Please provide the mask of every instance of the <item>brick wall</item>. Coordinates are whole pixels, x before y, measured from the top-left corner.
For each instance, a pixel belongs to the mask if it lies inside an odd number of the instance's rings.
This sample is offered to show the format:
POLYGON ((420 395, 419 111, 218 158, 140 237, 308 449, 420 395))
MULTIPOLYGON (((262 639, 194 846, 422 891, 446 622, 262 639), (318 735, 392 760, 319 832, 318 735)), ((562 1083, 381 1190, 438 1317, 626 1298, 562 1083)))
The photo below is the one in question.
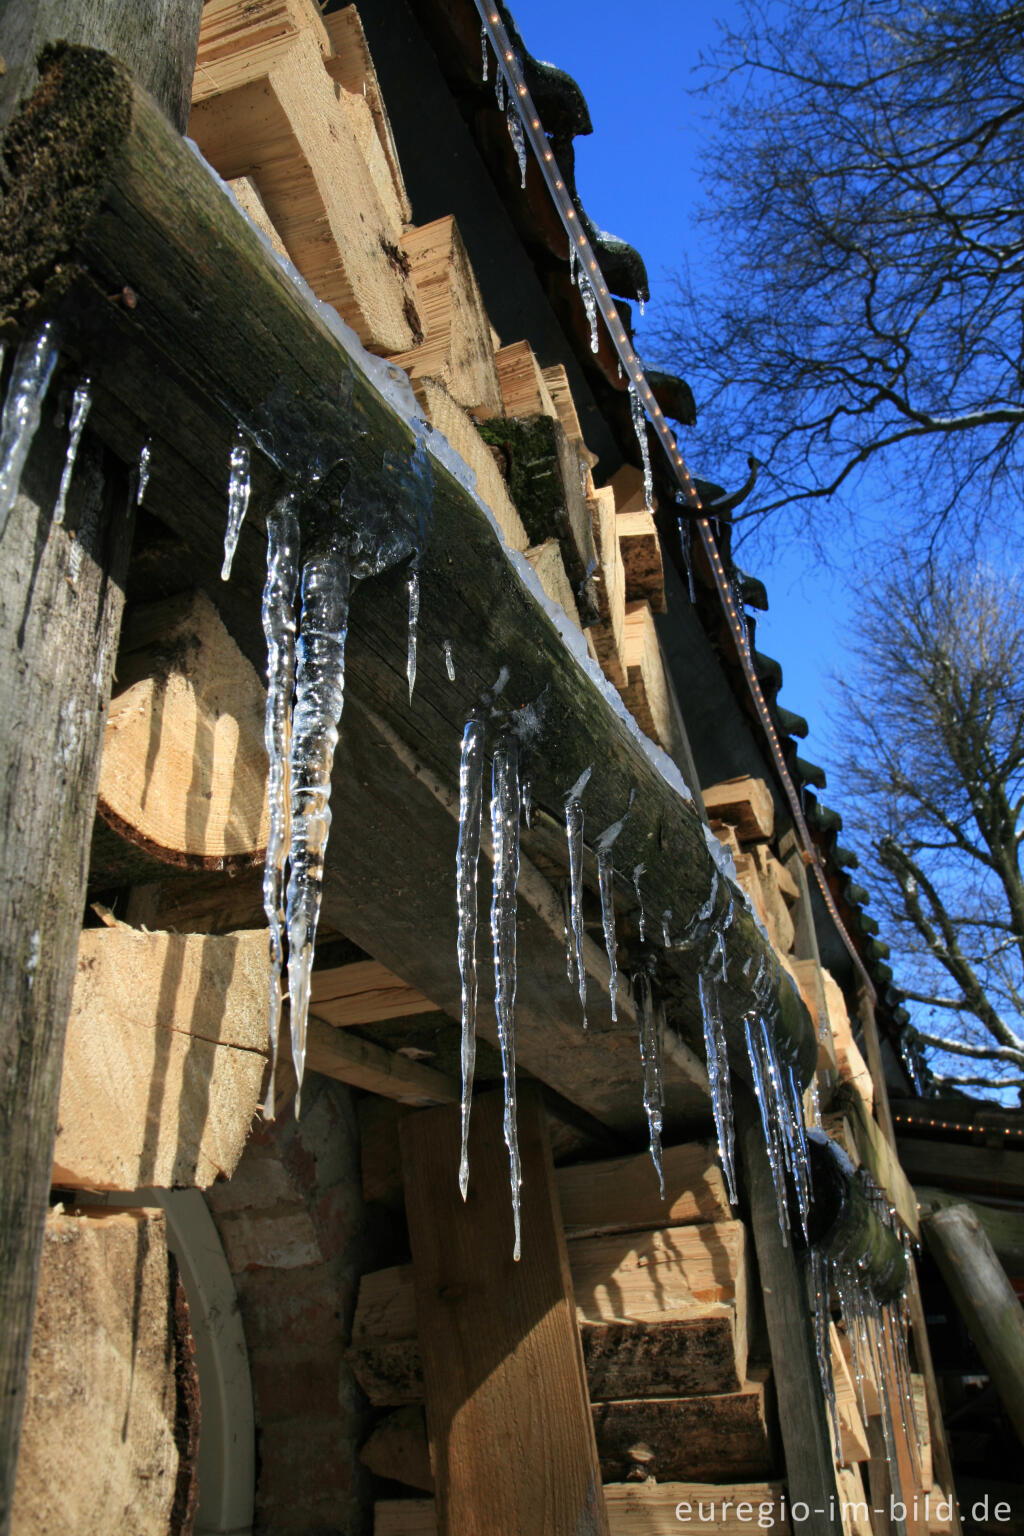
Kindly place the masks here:
POLYGON ((353 1094, 342 1086, 311 1074, 304 1085, 302 1116, 297 1124, 290 1105, 275 1124, 257 1124, 233 1179, 209 1189, 207 1198, 234 1277, 249 1353, 257 1437, 256 1532, 287 1536, 363 1536, 371 1530, 369 1491, 357 1454, 363 1434, 364 1400, 344 1360, 365 1248, 358 1133, 353 1094))

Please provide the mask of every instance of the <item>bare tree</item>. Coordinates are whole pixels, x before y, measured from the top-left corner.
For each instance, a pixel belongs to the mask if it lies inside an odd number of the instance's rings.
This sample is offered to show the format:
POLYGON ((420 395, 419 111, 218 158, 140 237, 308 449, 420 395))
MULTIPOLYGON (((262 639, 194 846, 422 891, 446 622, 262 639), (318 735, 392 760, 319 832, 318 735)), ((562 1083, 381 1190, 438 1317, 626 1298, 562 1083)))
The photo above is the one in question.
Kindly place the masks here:
POLYGON ((952 512, 973 522, 995 504, 1009 517, 1020 507, 1024 433, 1024 4, 984 0, 855 0, 761 5, 748 0, 742 26, 729 27, 704 70, 712 139, 704 167, 707 202, 700 215, 713 234, 717 257, 679 279, 679 303, 654 342, 662 359, 685 372, 696 393, 702 422, 689 457, 724 485, 739 480, 748 451, 764 463, 758 491, 736 519, 762 517, 783 508, 823 511, 829 502, 855 508, 857 487, 887 485, 909 494, 931 541, 952 512))
POLYGON ((948 563, 923 569, 903 560, 865 602, 854 634, 854 669, 840 684, 839 745, 846 817, 880 911, 881 930, 891 944, 897 983, 906 990, 920 1041, 944 1082, 1024 1089, 1024 884, 1020 850, 1024 835, 1024 576, 948 563))

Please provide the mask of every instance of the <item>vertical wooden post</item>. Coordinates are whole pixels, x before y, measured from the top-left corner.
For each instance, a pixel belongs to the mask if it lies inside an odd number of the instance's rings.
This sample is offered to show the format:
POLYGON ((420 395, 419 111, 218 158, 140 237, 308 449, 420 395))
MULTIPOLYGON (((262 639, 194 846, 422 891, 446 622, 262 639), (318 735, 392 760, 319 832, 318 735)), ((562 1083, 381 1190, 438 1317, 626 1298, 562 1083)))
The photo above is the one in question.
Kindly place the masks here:
POLYGON ((469 1198, 464 1205, 457 1188, 461 1119, 455 1106, 408 1115, 401 1128, 406 1203, 414 1264, 418 1324, 440 1536, 608 1536, 599 1465, 542 1099, 532 1084, 522 1084, 519 1101, 519 1134, 522 1163, 522 1260, 514 1263, 508 1156, 503 1139, 501 1094, 484 1094, 474 1102, 471 1121, 469 1198))
MULTIPOLYGON (((56 399, 50 398, 0 545, 0 890, 0 1291, 0 1536, 9 1529, 45 1214, 50 1182, 64 1035, 72 992, 105 719, 119 632, 132 523, 127 473, 87 433, 82 440, 64 528, 50 526, 67 436, 53 427, 56 399), (69 565, 73 543, 83 555, 77 580, 72 580, 69 565)), ((8 0, 0 36, 7 72, 0 80, 0 126, 5 126, 20 96, 31 90, 37 49, 51 37, 67 37, 112 51, 132 65, 182 128, 196 50, 202 0, 160 0, 160 7, 124 5, 123 0, 8 0)))
POLYGON ((815 1536, 843 1536, 843 1523, 837 1507, 833 1451, 818 1367, 804 1266, 791 1245, 783 1246, 771 1173, 757 1107, 748 1089, 736 1084, 734 1107, 737 1132, 742 1154, 751 1225, 759 1267, 791 1507, 804 1502, 812 1512, 815 1536))

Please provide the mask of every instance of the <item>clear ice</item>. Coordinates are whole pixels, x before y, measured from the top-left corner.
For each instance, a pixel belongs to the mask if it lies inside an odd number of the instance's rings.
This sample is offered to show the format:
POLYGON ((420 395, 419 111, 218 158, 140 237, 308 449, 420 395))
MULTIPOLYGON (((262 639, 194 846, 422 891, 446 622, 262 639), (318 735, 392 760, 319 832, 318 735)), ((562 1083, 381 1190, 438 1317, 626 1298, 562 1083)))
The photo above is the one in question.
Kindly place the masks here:
POLYGON ((808 1278, 818 1369, 823 1396, 827 1407, 834 1456, 837 1466, 844 1463, 831 1353, 830 1326, 831 1321, 829 1271, 829 1261, 821 1251, 812 1247, 808 1253, 808 1278))
POLYGON ((630 381, 629 390, 631 415, 641 453, 643 467, 645 506, 649 513, 653 512, 653 479, 650 460, 646 416, 637 390, 634 384, 630 381))
POLYGON ((460 789, 457 861, 458 960, 461 983, 462 1008, 461 1021, 461 1060, 462 1082, 461 1117, 462 1145, 459 1173, 459 1184, 463 1199, 467 1198, 469 1174, 468 1142, 476 1048, 477 981, 476 940, 478 921, 477 889, 482 817, 485 726, 482 720, 474 716, 465 725, 461 748, 459 781, 460 789))
POLYGON ((525 190, 527 171, 527 152, 524 132, 522 123, 513 93, 510 90, 506 107, 506 122, 517 160, 521 176, 521 188, 525 190))
POLYGON ((569 246, 569 273, 570 283, 575 286, 577 279, 577 275, 578 255, 575 243, 570 237, 569 246))
POLYGON ((633 883, 638 905, 638 930, 641 943, 646 943, 646 918, 643 899, 640 884, 640 879, 647 869, 644 863, 640 863, 635 866, 633 873, 633 883))
POLYGON ((784 1246, 788 1246, 789 1228, 788 1204, 785 1180, 785 1156, 781 1145, 782 1135, 776 1112, 770 1074, 764 1059, 764 1038, 761 1019, 748 1016, 745 1022, 746 1043, 776 1199, 779 1224, 784 1246))
POLYGON ((491 916, 495 979, 495 1007, 501 1051, 505 1093, 504 1134, 509 1153, 514 1230, 514 1258, 517 1262, 521 1255, 520 1203, 521 1171, 517 1132, 514 1013, 516 986, 517 893, 521 807, 518 771, 518 747, 513 737, 503 737, 494 751, 492 766, 491 824, 494 868, 491 916))
POLYGON ((531 828, 532 806, 532 780, 523 780, 521 785, 523 820, 527 829, 531 828))
POLYGON ((443 643, 443 650, 447 675, 450 682, 455 682, 456 676, 453 655, 453 645, 451 639, 446 639, 443 643))
POLYGON ((505 86, 504 77, 499 63, 495 71, 495 94, 498 106, 500 110, 504 110, 505 106, 505 86))
POLYGON ((603 931, 609 964, 609 990, 611 1015, 614 1022, 617 1018, 617 992, 618 976, 614 902, 614 872, 612 858, 612 846, 620 833, 632 806, 635 795, 634 791, 630 795, 629 806, 625 814, 602 833, 597 841, 596 847, 603 931))
POLYGON ((582 298, 590 329, 590 346, 592 353, 596 354, 599 349, 599 337, 597 317, 597 299, 590 281, 585 271, 581 268, 578 281, 579 290, 582 298))
POLYGON ((301 615, 296 652, 296 681, 289 763, 291 820, 290 865, 286 904, 292 1050, 298 1084, 296 1111, 298 1115, 305 1060, 306 1033, 313 954, 321 901, 324 857, 330 826, 330 777, 344 697, 344 671, 351 585, 349 554, 340 542, 331 541, 327 549, 304 562, 301 583, 301 615))
POLYGON ((488 80, 489 68, 489 43, 486 25, 482 23, 481 28, 482 75, 482 79, 485 84, 488 80))
POLYGON ((650 1152, 657 1173, 662 1199, 665 1195, 662 1153, 662 1133, 664 1100, 662 1074, 662 1019, 654 1004, 650 977, 646 971, 640 971, 633 976, 633 985, 643 1077, 643 1101, 648 1123, 650 1152))
POLYGON ((295 677, 296 599, 298 584, 299 528, 293 497, 289 494, 276 505, 267 519, 267 572, 262 601, 262 622, 267 648, 267 695, 265 715, 265 742, 268 758, 269 827, 263 879, 263 904, 268 923, 270 966, 269 1018, 271 1050, 271 1070, 264 1111, 266 1118, 273 1119, 281 1013, 281 981, 283 962, 285 865, 289 841, 289 760, 292 697, 295 677))
POLYGON ((584 814, 580 798, 592 772, 592 767, 588 767, 580 776, 569 792, 565 804, 565 820, 570 872, 571 924, 573 943, 573 958, 583 1018, 583 1028, 587 1029, 586 1006, 586 974, 583 955, 583 915, 582 892, 583 840, 584 814))
POLYGON ((222 581, 229 580, 234 556, 242 523, 248 507, 251 489, 250 468, 250 451, 239 434, 229 456, 228 511, 224 542, 224 556, 221 574, 222 581))
POLYGON ((69 493, 81 437, 92 402, 91 381, 87 376, 75 389, 69 419, 67 449, 58 492, 54 508, 53 521, 55 525, 62 525, 65 517, 67 497, 69 493))
POLYGON ((146 440, 140 450, 137 471, 136 496, 135 498, 136 506, 141 506, 150 480, 152 454, 150 442, 146 440))
POLYGON ((0 420, 0 537, 3 532, 19 491, 23 468, 40 422, 42 405, 59 355, 57 332, 54 321, 46 321, 33 336, 22 343, 16 351, 0 420))
POLYGON ((413 699, 417 672, 418 626, 420 607, 420 581, 418 564, 414 563, 411 568, 407 580, 408 612, 407 655, 407 676, 410 705, 413 699))
POLYGON ((738 1204, 735 1174, 735 1138, 731 1091, 731 1081, 726 1039, 719 994, 719 978, 707 967, 702 967, 698 974, 698 989, 702 1016, 708 1074, 721 1163, 725 1176, 729 1200, 734 1205, 738 1204))

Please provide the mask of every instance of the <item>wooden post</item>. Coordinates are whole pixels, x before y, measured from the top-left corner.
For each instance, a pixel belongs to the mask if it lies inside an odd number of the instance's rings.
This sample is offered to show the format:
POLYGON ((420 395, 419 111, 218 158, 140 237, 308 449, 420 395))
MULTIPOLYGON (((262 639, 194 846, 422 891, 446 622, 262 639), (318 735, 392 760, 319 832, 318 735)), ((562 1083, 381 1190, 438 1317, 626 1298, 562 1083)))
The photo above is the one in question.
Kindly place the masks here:
POLYGON ((461 1119, 455 1106, 407 1116, 401 1131, 407 1209, 415 1271, 416 1309, 425 1383, 427 1416, 440 1536, 606 1536, 607 1528, 593 1425, 575 1316, 575 1307, 541 1096, 531 1085, 522 1084, 519 1099, 519 1137, 522 1162, 522 1260, 514 1263, 508 1156, 502 1136, 502 1095, 493 1092, 475 1100, 471 1120, 469 1198, 463 1205, 457 1185, 461 1119))
POLYGON ((757 1108, 749 1091, 737 1084, 734 1102, 736 1126, 742 1154, 751 1223, 760 1274, 791 1508, 802 1500, 814 1511, 815 1536, 843 1536, 843 1524, 836 1507, 834 1461, 825 1404, 817 1363, 807 1285, 803 1265, 791 1246, 783 1246, 772 1178, 757 1108))
POLYGON ((968 1205, 954 1205, 921 1219, 926 1240, 982 1359, 1019 1439, 1024 1443, 1024 1312, 986 1234, 968 1205))
MULTIPOLYGON (((95 811, 100 751, 123 603, 123 586, 132 526, 127 473, 87 433, 81 445, 64 528, 50 527, 67 435, 52 428, 53 404, 49 402, 0 545, 0 709, 4 722, 0 785, 0 1056, 0 1317, 0 1536, 8 1533, 55 1132, 64 1034, 71 998, 84 901, 89 839, 95 811), (81 571, 72 582, 69 564, 74 543, 82 553, 81 571)), ((35 53, 48 31, 112 49, 138 66, 144 57, 175 61, 146 75, 151 90, 192 70, 200 7, 197 0, 162 0, 166 29, 148 8, 84 2, 74 5, 17 0, 4 8, 3 48, 7 69, 0 92, 0 123, 6 123, 21 90, 31 83, 35 53)), ((180 120, 182 104, 167 93, 160 104, 180 120)))

